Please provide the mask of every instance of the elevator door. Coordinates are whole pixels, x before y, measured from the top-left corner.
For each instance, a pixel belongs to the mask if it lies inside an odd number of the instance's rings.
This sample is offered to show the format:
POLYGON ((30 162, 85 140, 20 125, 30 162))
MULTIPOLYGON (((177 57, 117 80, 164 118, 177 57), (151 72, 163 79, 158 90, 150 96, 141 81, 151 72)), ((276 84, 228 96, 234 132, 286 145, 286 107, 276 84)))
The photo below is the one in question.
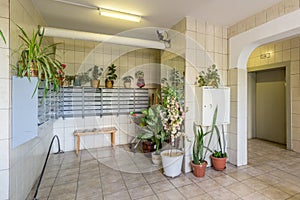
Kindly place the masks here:
POLYGON ((286 102, 285 82, 284 77, 280 77, 275 78, 276 73, 266 74, 268 72, 259 73, 261 72, 257 73, 256 92, 256 137, 267 140, 283 144, 286 144, 286 102))

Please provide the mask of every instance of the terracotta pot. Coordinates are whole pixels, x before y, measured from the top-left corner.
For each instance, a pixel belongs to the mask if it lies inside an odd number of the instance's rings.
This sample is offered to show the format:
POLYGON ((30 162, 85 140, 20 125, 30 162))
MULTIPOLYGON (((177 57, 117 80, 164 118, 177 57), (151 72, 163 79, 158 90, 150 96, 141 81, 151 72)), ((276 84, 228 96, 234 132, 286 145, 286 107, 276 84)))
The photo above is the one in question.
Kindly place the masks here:
POLYGON ((99 88, 100 82, 100 80, 92 80, 91 82, 91 86, 94 88, 99 88))
POLYGON ((113 83, 113 81, 105 80, 105 87, 108 88, 113 88, 114 81, 113 83))
POLYGON ((207 164, 206 160, 204 163, 200 164, 197 165, 192 162, 194 161, 191 161, 191 165, 193 173, 196 177, 204 177, 206 170, 207 164))
POLYGON ((142 144, 142 148, 144 153, 147 153, 155 151, 154 144, 153 142, 149 141, 143 141, 142 144))
POLYGON ((213 166, 215 170, 220 171, 224 170, 226 167, 226 159, 228 158, 217 158, 212 155, 211 154, 212 166, 213 166))

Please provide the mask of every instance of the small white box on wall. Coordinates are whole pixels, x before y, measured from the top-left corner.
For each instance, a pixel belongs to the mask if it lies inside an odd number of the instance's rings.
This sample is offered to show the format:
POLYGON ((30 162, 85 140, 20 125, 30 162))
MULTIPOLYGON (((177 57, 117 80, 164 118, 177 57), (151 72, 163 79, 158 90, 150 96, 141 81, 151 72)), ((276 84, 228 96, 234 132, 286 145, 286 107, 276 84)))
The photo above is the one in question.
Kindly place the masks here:
POLYGON ((229 124, 230 122, 230 88, 226 87, 219 88, 205 87, 196 87, 195 92, 196 102, 196 107, 198 110, 198 112, 196 112, 196 123, 203 126, 211 126, 212 124, 213 115, 216 108, 218 106, 217 122, 215 122, 219 125, 224 124, 229 124))

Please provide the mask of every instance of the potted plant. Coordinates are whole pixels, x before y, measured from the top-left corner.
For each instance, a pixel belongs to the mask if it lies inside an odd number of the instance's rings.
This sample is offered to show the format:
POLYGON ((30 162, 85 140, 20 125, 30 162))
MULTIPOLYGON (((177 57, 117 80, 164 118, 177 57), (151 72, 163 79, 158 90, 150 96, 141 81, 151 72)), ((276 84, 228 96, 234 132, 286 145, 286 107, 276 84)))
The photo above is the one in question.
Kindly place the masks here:
POLYGON ((136 79, 137 77, 137 85, 140 89, 141 88, 145 86, 144 76, 144 72, 142 71, 137 71, 135 74, 136 79))
POLYGON ((84 72, 80 73, 75 76, 74 85, 75 86, 81 86, 91 81, 91 79, 89 75, 89 71, 84 72))
POLYGON ((211 86, 215 88, 218 88, 220 84, 220 74, 219 76, 218 71, 215 64, 214 64, 208 68, 207 71, 208 72, 202 71, 201 71, 198 77, 198 85, 199 87, 206 86, 211 86))
POLYGON ((179 138, 185 134, 182 131, 182 127, 184 116, 184 112, 179 100, 176 90, 170 87, 166 87, 168 88, 163 88, 164 95, 163 106, 164 110, 163 115, 163 127, 167 137, 170 136, 171 142, 171 149, 161 152, 162 162, 165 176, 173 177, 180 176, 183 157, 183 152, 178 149, 173 149, 174 143, 175 145, 175 140, 181 139, 179 138))
POLYGON ((117 78, 116 70, 116 66, 114 64, 110 64, 112 65, 108 66, 108 71, 106 76, 105 85, 106 88, 112 88, 114 83, 114 80, 118 79, 117 78))
POLYGON ((191 161, 191 165, 193 172, 196 177, 203 177, 205 174, 207 163, 206 158, 208 151, 212 152, 212 151, 209 147, 212 140, 213 132, 216 126, 215 123, 216 125, 217 112, 215 112, 213 118, 212 125, 210 130, 206 132, 204 132, 202 126, 200 125, 196 125, 195 121, 193 126, 194 132, 194 137, 195 135, 193 146, 193 160, 191 161), (205 146, 204 144, 204 139, 206 135, 210 135, 208 141, 205 146))
MULTIPOLYGON (((226 167, 227 154, 226 151, 226 140, 224 130, 222 125, 222 131, 220 132, 217 126, 213 126, 215 127, 211 130, 214 132, 214 130, 217 136, 218 144, 219 147, 217 151, 216 149, 212 155, 211 154, 212 166, 213 166, 215 170, 220 171, 224 170, 226 167)), ((217 115, 218 109, 218 107, 216 107, 214 115, 217 115)))
POLYGON ((61 74, 64 74, 64 70, 62 64, 55 58, 55 54, 56 46, 59 44, 57 43, 49 45, 43 45, 44 32, 44 28, 41 34, 39 30, 35 31, 30 39, 26 32, 25 32, 23 28, 17 25, 21 33, 19 36, 23 42, 20 47, 21 53, 18 61, 16 66, 14 66, 16 71, 16 75, 20 77, 26 77, 30 80, 31 77, 37 77, 38 79, 35 89, 33 93, 34 94, 41 83, 42 79, 44 81, 44 85, 45 91, 44 95, 46 95, 51 85, 53 84, 54 91, 57 91, 59 87, 59 78, 61 74))
POLYGON ((162 164, 161 163, 161 158, 159 150, 161 147, 165 139, 165 133, 163 129, 163 125, 161 117, 162 115, 163 109, 161 105, 157 104, 158 105, 153 105, 146 110, 145 109, 142 113, 145 115, 144 119, 143 119, 146 125, 144 129, 144 133, 141 138, 144 139, 151 139, 155 144, 155 152, 152 153, 152 160, 153 164, 158 165, 162 164))
POLYGON ((122 79, 124 82, 124 87, 127 88, 131 88, 131 82, 133 79, 133 77, 129 75, 122 78, 122 79))
POLYGON ((94 65, 94 67, 92 69, 92 75, 91 86, 94 88, 99 88, 100 82, 100 76, 102 75, 103 69, 104 68, 100 68, 96 65, 94 65))

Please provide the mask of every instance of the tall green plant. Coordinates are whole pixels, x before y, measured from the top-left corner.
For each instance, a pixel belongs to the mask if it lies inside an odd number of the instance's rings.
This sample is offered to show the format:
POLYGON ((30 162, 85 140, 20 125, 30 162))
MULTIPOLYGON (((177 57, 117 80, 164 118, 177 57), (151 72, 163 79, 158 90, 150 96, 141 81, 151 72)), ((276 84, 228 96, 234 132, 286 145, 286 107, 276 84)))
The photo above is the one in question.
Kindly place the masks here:
POLYGON ((213 130, 218 126, 216 126, 217 112, 218 108, 216 108, 213 116, 213 120, 212 122, 211 129, 205 132, 204 132, 202 127, 200 124, 198 129, 197 130, 197 126, 194 122, 193 128, 195 137, 193 147, 193 160, 194 164, 201 164, 206 161, 205 160, 206 156, 208 152, 214 152, 209 148, 212 138, 213 134, 213 130), (204 137, 208 135, 210 136, 208 142, 206 146, 204 144, 204 137), (205 152, 204 150, 205 148, 205 152))
POLYGON ((31 75, 31 70, 37 70, 38 74, 38 81, 34 91, 33 96, 43 79, 44 83, 45 93, 45 96, 53 83, 54 91, 57 91, 59 87, 59 77, 64 73, 64 69, 59 61, 55 58, 55 54, 57 43, 49 45, 43 45, 44 33, 44 29, 40 34, 40 31, 33 32, 31 39, 24 30, 23 28, 17 25, 17 26, 21 33, 19 37, 24 43, 20 46, 21 52, 17 65, 15 68, 17 76, 22 77, 27 77, 30 81, 31 75))
POLYGON ((114 64, 110 64, 112 65, 108 66, 108 71, 106 76, 106 80, 111 81, 116 80, 117 78, 116 70, 116 66, 114 64))
POLYGON ((218 127, 216 125, 216 121, 218 110, 218 106, 217 106, 214 112, 214 117, 212 130, 212 134, 216 133, 217 137, 218 143, 219 148, 213 152, 213 156, 217 158, 223 158, 227 157, 226 149, 226 141, 225 134, 223 126, 222 127, 222 136, 221 134, 218 127), (222 141, 223 138, 223 143, 222 141))

